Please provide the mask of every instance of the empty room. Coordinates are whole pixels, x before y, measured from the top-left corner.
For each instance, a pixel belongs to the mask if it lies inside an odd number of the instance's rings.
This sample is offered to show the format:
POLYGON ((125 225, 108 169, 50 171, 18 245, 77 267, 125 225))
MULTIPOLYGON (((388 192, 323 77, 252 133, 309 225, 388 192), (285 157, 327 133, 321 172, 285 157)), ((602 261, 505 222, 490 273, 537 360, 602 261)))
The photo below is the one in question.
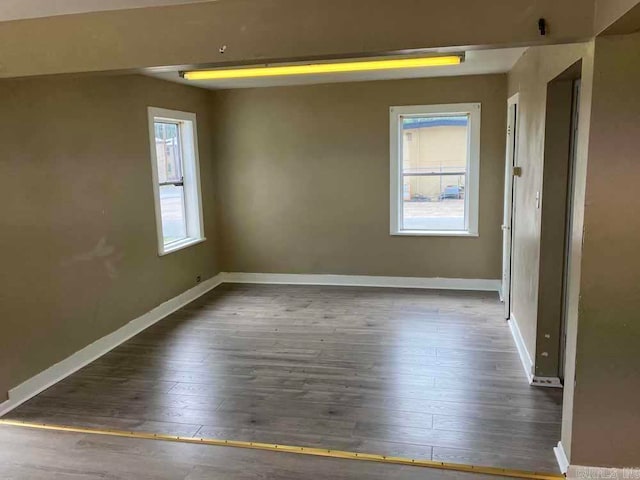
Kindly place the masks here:
POLYGON ((0 479, 346 479, 640 478, 640 267, 637 181, 640 177, 640 2, 631 0, 506 1, 322 0, 174 0, 66 1, 22 0, 0 4, 0 173, 2 180, 0 320, 0 479))

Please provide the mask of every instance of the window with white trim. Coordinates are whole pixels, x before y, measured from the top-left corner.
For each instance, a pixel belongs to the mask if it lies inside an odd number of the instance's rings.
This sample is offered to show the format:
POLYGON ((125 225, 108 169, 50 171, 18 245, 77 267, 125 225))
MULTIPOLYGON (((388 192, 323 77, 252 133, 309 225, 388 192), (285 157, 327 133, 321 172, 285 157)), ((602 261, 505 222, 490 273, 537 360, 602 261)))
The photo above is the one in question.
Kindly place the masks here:
POLYGON ((409 106, 395 106, 390 108, 391 183, 390 214, 392 235, 457 236, 478 236, 480 131, 481 109, 480 103, 461 104, 409 106))
POLYGON ((151 157, 158 241, 158 251, 161 256, 205 240, 204 233, 200 186, 196 115, 192 113, 149 107, 148 112, 151 157))

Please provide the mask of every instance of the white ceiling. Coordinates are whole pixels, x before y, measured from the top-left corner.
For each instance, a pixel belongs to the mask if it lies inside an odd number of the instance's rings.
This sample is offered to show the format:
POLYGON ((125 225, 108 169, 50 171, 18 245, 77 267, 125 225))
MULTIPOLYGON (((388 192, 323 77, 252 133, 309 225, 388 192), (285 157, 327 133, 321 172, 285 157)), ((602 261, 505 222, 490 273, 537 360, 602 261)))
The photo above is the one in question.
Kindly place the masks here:
POLYGON ((213 0, 0 0, 0 21, 16 20, 21 19, 42 17, 98 11, 127 9, 203 2, 213 0))
POLYGON ((454 66, 435 67, 367 72, 292 76, 249 79, 198 81, 189 81, 182 79, 177 71, 169 71, 157 72, 150 69, 142 72, 146 75, 166 80, 213 90, 239 88, 250 88, 274 86, 282 86, 360 81, 434 77, 503 73, 509 71, 527 48, 509 48, 510 49, 475 50, 466 52, 466 59, 462 64, 454 66))

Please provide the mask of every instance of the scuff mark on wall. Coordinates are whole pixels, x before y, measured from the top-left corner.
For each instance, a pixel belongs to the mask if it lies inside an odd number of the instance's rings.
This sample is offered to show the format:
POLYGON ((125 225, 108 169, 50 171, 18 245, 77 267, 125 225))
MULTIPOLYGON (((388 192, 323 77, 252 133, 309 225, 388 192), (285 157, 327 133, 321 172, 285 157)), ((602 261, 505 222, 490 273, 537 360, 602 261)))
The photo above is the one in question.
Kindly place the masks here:
POLYGON ((112 245, 108 245, 106 237, 102 237, 98 242, 94 248, 87 252, 75 255, 68 259, 63 260, 62 264, 65 266, 69 266, 75 263, 82 262, 102 261, 108 277, 112 280, 118 278, 118 273, 116 265, 123 257, 122 253, 116 254, 116 248, 112 245))

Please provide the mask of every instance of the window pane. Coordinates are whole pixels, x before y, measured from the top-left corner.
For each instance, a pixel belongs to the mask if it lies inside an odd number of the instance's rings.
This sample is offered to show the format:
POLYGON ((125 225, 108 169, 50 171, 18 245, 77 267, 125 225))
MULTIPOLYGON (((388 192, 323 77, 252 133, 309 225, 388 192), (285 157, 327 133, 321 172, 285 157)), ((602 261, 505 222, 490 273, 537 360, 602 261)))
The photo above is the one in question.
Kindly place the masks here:
POLYGON ((158 166, 158 175, 159 183, 176 182, 182 182, 182 163, 179 133, 179 126, 174 123, 155 122, 156 149, 158 166))
POLYGON ((186 220, 184 200, 184 186, 164 185, 159 187, 163 237, 165 244, 186 238, 187 237, 186 228, 186 220))
POLYGON ((443 115, 402 117, 402 165, 403 187, 403 230, 465 230, 465 184, 467 169, 468 131, 468 115, 449 116, 443 115))
POLYGON ((436 176, 404 176, 403 222, 403 230, 465 230, 465 206, 464 193, 465 175, 454 176, 444 175, 436 176))

